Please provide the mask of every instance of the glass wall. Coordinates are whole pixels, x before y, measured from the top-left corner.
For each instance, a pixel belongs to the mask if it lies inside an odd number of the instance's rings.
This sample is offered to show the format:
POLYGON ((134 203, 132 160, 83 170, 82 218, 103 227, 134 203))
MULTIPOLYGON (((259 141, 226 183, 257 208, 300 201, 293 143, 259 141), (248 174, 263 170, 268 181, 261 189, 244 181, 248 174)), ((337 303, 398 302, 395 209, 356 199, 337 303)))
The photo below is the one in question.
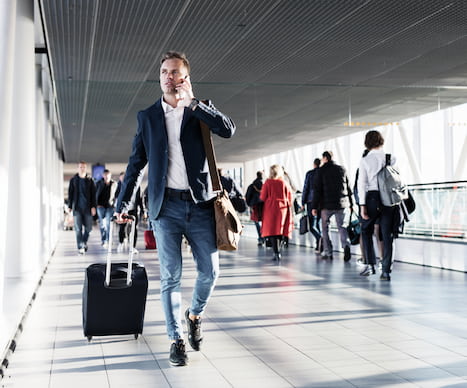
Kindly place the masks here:
POLYGON ((404 236, 417 236, 422 237, 450 239, 454 241, 467 241, 467 181, 455 182, 432 184, 423 184, 410 186, 410 191, 416 202, 416 209, 409 217, 410 221, 405 224, 404 231, 404 236))
POLYGON ((465 235, 466 229, 465 221, 455 224, 455 216, 466 218, 465 208, 465 184, 455 189, 445 182, 467 182, 467 103, 417 117, 376 127, 366 127, 359 131, 323 142, 308 145, 280 153, 245 162, 245 182, 253 181, 258 170, 269 171, 269 166, 276 163, 284 166, 298 190, 302 190, 305 174, 311 168, 314 158, 320 157, 323 151, 328 150, 333 152, 336 163, 345 167, 352 186, 354 185, 355 175, 364 147, 363 143, 366 132, 371 129, 378 129, 385 138, 384 150, 396 157, 398 167, 406 183, 412 186, 418 200, 419 207, 413 222, 407 230, 414 234, 419 230, 426 231, 431 228, 430 236, 437 237, 447 236, 446 232, 453 228, 461 228, 458 232, 465 235), (458 207, 452 210, 448 205, 453 206, 454 199, 459 202, 456 206, 464 206, 460 211, 458 207))

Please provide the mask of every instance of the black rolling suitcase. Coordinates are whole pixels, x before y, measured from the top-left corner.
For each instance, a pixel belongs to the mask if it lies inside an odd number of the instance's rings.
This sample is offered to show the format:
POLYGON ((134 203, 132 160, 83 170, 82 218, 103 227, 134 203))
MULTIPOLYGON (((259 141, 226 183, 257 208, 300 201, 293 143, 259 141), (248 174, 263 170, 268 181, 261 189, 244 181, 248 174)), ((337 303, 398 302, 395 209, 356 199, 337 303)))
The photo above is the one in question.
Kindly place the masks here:
MULTIPOLYGON (((118 263, 111 263, 111 257, 113 225, 111 221, 109 244, 106 264, 100 263, 92 264, 86 268, 82 306, 84 334, 90 342, 93 336, 99 336, 133 334, 136 338, 142 333, 148 284, 148 279, 144 266, 133 262, 133 253, 131 242, 128 262, 118 263)), ((132 223, 130 242, 133 241, 135 222, 132 223)))

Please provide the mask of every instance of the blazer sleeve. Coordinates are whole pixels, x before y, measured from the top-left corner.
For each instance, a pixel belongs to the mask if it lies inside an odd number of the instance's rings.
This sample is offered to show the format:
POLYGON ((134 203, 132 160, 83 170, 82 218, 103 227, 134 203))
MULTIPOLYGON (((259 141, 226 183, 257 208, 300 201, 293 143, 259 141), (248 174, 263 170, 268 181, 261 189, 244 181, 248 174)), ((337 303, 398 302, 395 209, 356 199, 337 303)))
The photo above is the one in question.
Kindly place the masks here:
POLYGON ((200 120, 206 123, 211 130, 211 132, 222 137, 227 138, 232 137, 235 132, 236 127, 232 119, 226 115, 217 110, 210 100, 205 101, 200 101, 198 105, 194 111, 193 110, 193 115, 200 120))

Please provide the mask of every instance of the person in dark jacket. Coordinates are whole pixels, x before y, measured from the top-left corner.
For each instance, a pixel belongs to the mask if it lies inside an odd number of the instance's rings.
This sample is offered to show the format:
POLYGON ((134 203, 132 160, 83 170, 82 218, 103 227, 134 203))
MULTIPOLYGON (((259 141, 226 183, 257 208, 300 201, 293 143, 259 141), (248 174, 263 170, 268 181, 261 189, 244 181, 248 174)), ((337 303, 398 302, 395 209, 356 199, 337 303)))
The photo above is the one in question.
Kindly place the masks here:
POLYGON ((302 207, 306 208, 307 213, 309 221, 309 229, 311 233, 316 239, 316 246, 315 251, 320 253, 320 242, 322 238, 319 224, 320 220, 320 213, 316 217, 312 213, 313 187, 314 180, 319 168, 320 164, 320 159, 316 158, 313 163, 314 168, 306 173, 302 194, 302 207))
POLYGON ((247 205, 251 208, 250 219, 254 222, 257 231, 258 239, 258 246, 263 246, 264 242, 264 239, 261 235, 261 226, 263 210, 264 203, 260 200, 260 195, 263 183, 263 171, 257 171, 256 178, 248 187, 245 197, 247 205))
POLYGON ((117 183, 111 179, 111 174, 109 170, 105 168, 102 179, 97 182, 96 187, 97 214, 98 216, 101 235, 101 243, 104 248, 107 248, 109 240, 110 225, 114 210, 114 206, 115 194, 117 186, 117 183))
POLYGON ((96 214, 96 188, 93 180, 87 173, 87 163, 81 160, 78 165, 78 173, 73 176, 69 182, 68 197, 68 205, 70 212, 73 211, 74 225, 78 250, 79 254, 84 254, 88 248, 87 244, 90 232, 92 231, 93 218, 96 214))
POLYGON ((169 361, 173 366, 185 366, 188 361, 183 337, 181 284, 182 270, 182 255, 181 248, 182 238, 186 237, 191 247, 196 265, 197 275, 190 306, 185 312, 189 343, 195 351, 199 351, 203 338, 201 328, 201 318, 213 290, 219 274, 219 256, 216 244, 214 209, 213 203, 216 196, 212 189, 201 132, 201 120, 207 125, 212 133, 224 138, 230 138, 235 132, 235 124, 230 118, 222 113, 209 101, 204 102, 194 98, 190 74, 190 65, 184 53, 171 51, 164 54, 160 62, 160 84, 163 95, 150 107, 138 113, 138 126, 116 209, 117 222, 125 222, 124 217, 128 212, 132 198, 139 185, 139 178, 147 164, 149 216, 157 242, 161 282, 161 299, 165 314, 167 333, 171 342, 169 361))
POLYGON ((223 170, 219 167, 218 172, 222 188, 227 192, 231 201, 233 206, 237 212, 242 213, 246 211, 246 203, 242 191, 238 187, 233 178, 228 175, 224 175, 223 170))
POLYGON ((349 185, 349 181, 345 169, 341 166, 337 165, 332 159, 332 154, 329 150, 322 153, 322 163, 319 169, 314 182, 314 193, 312 201, 312 215, 318 216, 318 208, 320 210, 322 225, 323 249, 322 257, 325 259, 332 259, 332 248, 329 236, 329 225, 331 216, 335 216, 337 226, 342 247, 344 250, 344 260, 347 261, 351 259, 350 244, 346 228, 343 227, 344 219, 344 209, 352 207, 352 193, 349 185))

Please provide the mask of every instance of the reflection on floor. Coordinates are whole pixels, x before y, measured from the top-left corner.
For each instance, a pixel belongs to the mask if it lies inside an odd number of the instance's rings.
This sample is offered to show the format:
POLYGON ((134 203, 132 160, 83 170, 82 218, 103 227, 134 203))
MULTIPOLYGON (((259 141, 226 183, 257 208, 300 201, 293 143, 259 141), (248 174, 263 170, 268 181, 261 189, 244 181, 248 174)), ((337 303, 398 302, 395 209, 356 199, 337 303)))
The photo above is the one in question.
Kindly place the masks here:
MULTIPOLYGON (((190 365, 186 367, 171 367, 168 362, 169 348, 159 296, 159 276, 156 252, 141 250, 136 260, 146 265, 150 280, 144 333, 136 340, 131 336, 96 337, 89 343, 83 336, 81 320, 81 294, 85 267, 91 263, 105 260, 105 255, 95 230, 87 256, 77 256, 73 232, 62 232, 58 249, 51 262, 26 321, 15 352, 10 357, 10 364, 1 383, 2 387, 48 388, 100 387, 201 387, 205 388, 238 387, 270 388, 277 387, 467 387, 467 274, 396 263, 391 282, 381 282, 377 276, 362 278, 354 258, 346 264, 338 253, 331 262, 317 258, 310 248, 290 246, 285 252, 281 264, 273 263, 271 250, 257 246, 254 239, 243 238, 239 252, 221 254, 221 276, 203 321, 205 340, 201 353, 189 350, 190 365)), ((195 275, 193 262, 187 249, 185 253, 183 293, 184 303, 188 307, 195 275)))

